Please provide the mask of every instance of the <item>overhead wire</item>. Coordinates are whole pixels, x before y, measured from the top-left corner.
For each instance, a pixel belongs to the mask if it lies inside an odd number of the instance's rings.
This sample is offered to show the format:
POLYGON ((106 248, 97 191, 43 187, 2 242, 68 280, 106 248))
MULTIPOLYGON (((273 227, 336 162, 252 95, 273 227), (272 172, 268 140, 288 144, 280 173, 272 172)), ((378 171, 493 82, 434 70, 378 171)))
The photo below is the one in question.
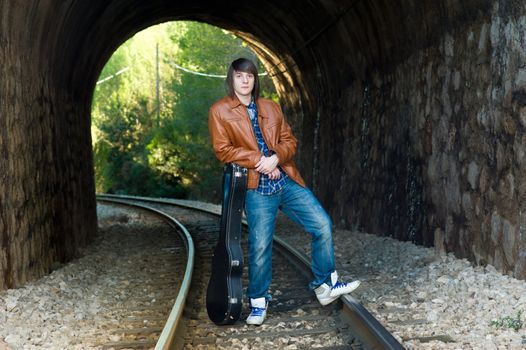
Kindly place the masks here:
POLYGON ((96 82, 96 86, 97 85, 101 84, 129 70, 131 68, 128 66, 120 70, 114 74, 100 80, 96 82))
MULTIPOLYGON (((226 78, 226 75, 213 74, 209 73, 204 73, 196 71, 194 71, 179 65, 176 63, 172 61, 167 61, 176 68, 190 74, 207 77, 216 78, 222 78, 222 79, 226 78)), ((102 84, 103 83, 125 72, 131 68, 129 67, 125 67, 114 74, 107 77, 98 81, 97 81, 96 85, 102 84)), ((264 76, 268 75, 267 71, 262 73, 259 73, 258 76, 264 76)))
MULTIPOLYGON (((217 78, 226 78, 226 75, 213 74, 207 73, 203 73, 191 70, 181 66, 176 63, 172 61, 168 62, 173 65, 176 68, 191 74, 208 77, 217 78)), ((259 73, 258 76, 265 76, 269 73, 265 72, 263 73, 259 73)))

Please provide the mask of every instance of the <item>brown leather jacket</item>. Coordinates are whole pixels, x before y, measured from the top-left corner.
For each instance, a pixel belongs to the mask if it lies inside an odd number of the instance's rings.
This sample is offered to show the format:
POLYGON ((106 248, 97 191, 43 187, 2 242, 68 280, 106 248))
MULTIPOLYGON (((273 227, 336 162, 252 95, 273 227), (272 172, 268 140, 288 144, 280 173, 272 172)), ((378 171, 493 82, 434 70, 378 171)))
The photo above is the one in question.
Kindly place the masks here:
MULTIPOLYGON (((226 96, 213 104, 209 111, 209 130, 213 148, 218 159, 225 163, 234 162, 248 169, 248 189, 257 189, 260 174, 254 170, 256 164, 260 159, 262 155, 259 149, 246 106, 241 103, 237 97, 233 98, 226 96)), ((280 168, 293 180, 302 186, 306 186, 292 158, 296 151, 297 140, 293 135, 290 127, 284 118, 279 105, 270 100, 259 98, 256 102, 258 113, 258 122, 266 143, 270 150, 277 154, 280 168)))

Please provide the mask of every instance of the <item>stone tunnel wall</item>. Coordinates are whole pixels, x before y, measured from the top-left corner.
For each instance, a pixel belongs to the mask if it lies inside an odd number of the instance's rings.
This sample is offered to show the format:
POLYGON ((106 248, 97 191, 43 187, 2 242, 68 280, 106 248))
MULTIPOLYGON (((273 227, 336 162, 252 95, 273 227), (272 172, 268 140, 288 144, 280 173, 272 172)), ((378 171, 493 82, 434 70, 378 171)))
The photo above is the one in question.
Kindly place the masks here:
MULTIPOLYGON (((62 69, 64 65, 54 66, 51 62, 57 51, 52 37, 61 26, 49 26, 50 17, 45 15, 56 13, 50 4, 43 2, 32 2, 30 6, 21 6, 22 2, 0 1, 0 289, 18 286, 49 273, 52 269, 73 258, 96 234, 96 218, 89 118, 89 104, 78 100, 68 87, 56 84, 51 72, 62 69)), ((57 24, 61 21, 54 18, 52 22, 57 24)))
POLYGON ((331 118, 322 119, 320 130, 320 167, 328 176, 318 176, 318 192, 338 224, 434 246, 439 250, 452 252, 480 264, 490 264, 519 278, 526 278, 525 200, 526 192, 526 7, 516 2, 506 7, 496 1, 489 14, 446 31, 431 45, 413 51, 402 61, 390 67, 375 67, 341 91, 335 106, 326 107, 331 118))
POLYGON ((297 159, 305 177, 339 225, 431 245, 482 264, 489 263, 520 278, 526 278, 524 195, 526 191, 524 137, 526 126, 525 4, 516 0, 432 0, 391 2, 386 0, 223 2, 208 0, 181 1, 93 0, 36 1, 0 0, 0 215, 0 289, 21 284, 48 272, 55 262, 69 261, 97 232, 89 119, 90 102, 97 77, 113 50, 135 32, 164 20, 195 19, 228 29, 255 44, 277 84, 283 106, 300 141, 297 159))

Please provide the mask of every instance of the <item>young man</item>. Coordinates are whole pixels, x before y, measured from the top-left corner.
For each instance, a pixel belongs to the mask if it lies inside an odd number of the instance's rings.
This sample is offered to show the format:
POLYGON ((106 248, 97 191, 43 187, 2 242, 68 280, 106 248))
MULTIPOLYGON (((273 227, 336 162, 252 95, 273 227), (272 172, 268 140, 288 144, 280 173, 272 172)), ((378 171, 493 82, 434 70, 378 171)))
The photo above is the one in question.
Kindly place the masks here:
POLYGON ((226 164, 232 162, 248 168, 247 191, 245 202, 245 210, 249 228, 248 246, 249 275, 248 296, 250 300, 251 312, 247 319, 248 324, 261 325, 266 317, 268 302, 271 298, 268 292, 272 275, 272 240, 278 208, 312 235, 312 270, 314 278, 310 285, 322 305, 326 305, 337 299, 340 295, 349 293, 358 287, 361 282, 344 283, 338 282, 335 267, 331 220, 312 193, 305 184, 293 160, 297 142, 278 105, 272 101, 259 97, 259 85, 257 69, 249 59, 240 58, 232 62, 227 73, 226 83, 229 95, 214 103, 209 112, 209 129, 213 148, 218 159, 226 164))

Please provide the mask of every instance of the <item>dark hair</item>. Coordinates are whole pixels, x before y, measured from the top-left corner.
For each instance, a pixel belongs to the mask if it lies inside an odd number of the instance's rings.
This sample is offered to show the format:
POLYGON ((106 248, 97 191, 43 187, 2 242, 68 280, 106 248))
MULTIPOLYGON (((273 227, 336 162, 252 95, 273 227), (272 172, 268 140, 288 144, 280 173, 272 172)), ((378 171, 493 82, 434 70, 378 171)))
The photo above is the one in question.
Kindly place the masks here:
POLYGON ((229 96, 235 97, 234 82, 234 72, 241 72, 250 73, 254 75, 254 87, 252 91, 252 96, 255 101, 259 98, 259 92, 260 88, 259 85, 259 81, 257 69, 255 65, 251 60, 244 58, 238 58, 231 63, 229 67, 225 83, 229 96))

